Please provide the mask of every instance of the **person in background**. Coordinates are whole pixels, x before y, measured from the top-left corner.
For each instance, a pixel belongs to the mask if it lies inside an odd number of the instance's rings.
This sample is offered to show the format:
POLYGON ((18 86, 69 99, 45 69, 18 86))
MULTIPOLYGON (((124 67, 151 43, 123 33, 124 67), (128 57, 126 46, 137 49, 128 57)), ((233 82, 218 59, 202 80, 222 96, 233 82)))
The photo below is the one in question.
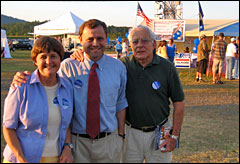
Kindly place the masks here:
POLYGON ((236 37, 236 41, 235 45, 237 48, 237 53, 235 57, 235 58, 234 73, 233 78, 238 79, 239 79, 239 37, 236 37))
POLYGON ((10 88, 9 92, 5 100, 4 106, 3 125, 3 134, 7 144, 3 153, 4 159, 3 163, 27 163, 47 163, 72 162, 72 158, 71 149, 67 146, 71 141, 69 125, 71 121, 73 110, 73 89, 71 83, 65 78, 60 77, 57 72, 60 67, 60 64, 64 53, 62 45, 55 39, 48 37, 40 37, 35 43, 31 53, 31 57, 37 69, 29 76, 27 82, 20 87, 16 85, 15 89, 10 88))
POLYGON ((156 46, 155 34, 146 26, 139 25, 130 29, 128 37, 133 54, 132 56, 119 58, 125 65, 127 69, 127 81, 126 94, 128 102, 128 105, 126 113, 126 135, 123 158, 123 163, 141 163, 145 160, 146 163, 166 163, 171 162, 172 151, 175 149, 176 143, 180 134, 180 130, 182 125, 184 113, 184 95, 180 80, 176 69, 172 63, 160 57, 153 51, 156 46), (168 119, 170 112, 170 98, 173 103, 174 110, 173 113, 173 127, 172 134, 168 137, 167 137, 163 143, 157 146, 159 149, 155 150, 156 143, 154 141, 157 136, 155 132, 159 126, 163 126, 167 127, 171 124, 168 119), (165 146, 166 150, 160 150, 165 146))
POLYGON ((125 53, 125 56, 128 56, 129 53, 128 48, 128 39, 125 38, 122 44, 122 54, 124 55, 125 53))
POLYGON ((176 51, 177 51, 176 45, 172 43, 174 42, 172 37, 169 41, 169 44, 167 44, 167 52, 169 60, 173 63, 174 62, 175 52, 176 51))
POLYGON ((185 48, 184 53, 190 53, 189 48, 190 47, 186 47, 186 50, 185 48))
POLYGON ((201 82, 206 82, 202 79, 202 75, 205 74, 206 74, 207 65, 209 56, 209 52, 208 47, 206 41, 206 35, 202 34, 200 37, 200 42, 198 46, 197 55, 197 60, 198 64, 196 76, 196 82, 200 81, 201 82))
POLYGON ((15 51, 13 47, 13 41, 11 39, 8 44, 10 52, 13 51, 14 52, 15 51))
POLYGON ((213 64, 212 68, 213 74, 213 79, 212 84, 223 84, 222 80, 221 82, 221 78, 223 67, 224 61, 226 52, 227 44, 223 39, 224 37, 224 33, 221 32, 218 37, 218 41, 217 39, 214 43, 213 49, 214 51, 213 64), (218 74, 217 72, 218 70, 218 74))
POLYGON ((73 48, 72 44, 72 40, 70 36, 68 39, 68 50, 71 50, 73 48))
POLYGON ((122 52, 122 47, 120 41, 117 41, 117 44, 115 46, 115 50, 117 53, 117 58, 118 60, 121 56, 122 52))
POLYGON ((160 40, 162 41, 159 41, 159 43, 157 47, 157 55, 161 56, 160 51, 160 47, 161 49, 162 43, 164 41, 160 40))
POLYGON ((237 56, 237 47, 235 46, 236 40, 235 38, 231 38, 231 43, 228 44, 226 52, 226 73, 225 75, 226 79, 233 80, 235 79, 232 76, 233 69, 235 64, 235 59, 237 56))
POLYGON ((158 49, 158 54, 162 57, 166 59, 170 59, 168 58, 167 49, 167 42, 168 41, 164 40, 160 42, 158 49))

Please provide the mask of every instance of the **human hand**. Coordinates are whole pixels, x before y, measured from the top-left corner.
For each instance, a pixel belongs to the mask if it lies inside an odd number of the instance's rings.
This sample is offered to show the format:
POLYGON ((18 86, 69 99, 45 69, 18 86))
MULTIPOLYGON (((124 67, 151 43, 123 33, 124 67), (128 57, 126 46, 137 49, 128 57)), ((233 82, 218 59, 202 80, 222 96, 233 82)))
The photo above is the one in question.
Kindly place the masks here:
POLYGON ((85 52, 81 49, 78 49, 74 51, 73 54, 70 55, 70 58, 76 60, 80 62, 83 62, 84 61, 84 57, 83 52, 85 52))
POLYGON ((67 146, 65 146, 62 153, 60 157, 60 163, 73 163, 73 159, 72 155, 71 148, 67 146))
POLYGON ((160 149, 166 145, 166 149, 161 151, 164 152, 169 152, 174 151, 174 150, 176 146, 176 140, 173 138, 170 137, 166 138, 164 142, 160 145, 159 144, 159 149, 162 150, 160 149))
POLYGON ((15 89, 15 86, 14 85, 20 86, 23 84, 21 83, 26 83, 27 81, 26 75, 27 76, 31 75, 30 74, 30 72, 29 71, 25 71, 23 72, 17 72, 14 76, 13 80, 10 86, 11 86, 12 89, 15 89))

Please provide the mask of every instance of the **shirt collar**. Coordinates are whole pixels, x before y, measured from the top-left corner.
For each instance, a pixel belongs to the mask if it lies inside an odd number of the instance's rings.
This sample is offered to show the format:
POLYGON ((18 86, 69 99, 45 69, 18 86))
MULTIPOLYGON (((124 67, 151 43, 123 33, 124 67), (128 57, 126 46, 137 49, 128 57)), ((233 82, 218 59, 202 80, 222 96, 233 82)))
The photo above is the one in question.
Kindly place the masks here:
MULTIPOLYGON (((38 76, 38 72, 37 74, 38 70, 37 68, 31 75, 29 78, 30 78, 30 84, 39 83, 41 84, 40 80, 38 76)), ((57 72, 58 84, 59 82, 59 87, 63 86, 63 87, 67 88, 66 84, 65 84, 61 78, 60 79, 58 74, 57 72)))
MULTIPOLYGON (((104 63, 106 59, 106 55, 104 53, 103 56, 96 62, 98 65, 99 70, 102 71, 104 68, 104 63)), ((96 61, 92 61, 85 53, 84 51, 84 62, 87 66, 90 71, 92 64, 96 61)))
MULTIPOLYGON (((152 63, 151 61, 146 67, 152 67, 150 66, 155 65, 159 64, 161 59, 160 58, 158 55, 154 54, 153 57, 152 63)), ((133 57, 135 62, 138 66, 143 67, 136 61, 135 57, 133 57)))

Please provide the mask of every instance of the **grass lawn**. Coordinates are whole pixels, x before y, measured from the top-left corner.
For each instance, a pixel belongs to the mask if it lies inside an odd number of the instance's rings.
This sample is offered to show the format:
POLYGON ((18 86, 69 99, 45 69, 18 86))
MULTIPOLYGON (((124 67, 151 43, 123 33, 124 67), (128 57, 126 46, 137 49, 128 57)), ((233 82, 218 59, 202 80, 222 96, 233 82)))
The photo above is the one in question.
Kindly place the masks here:
MULTIPOLYGON (((185 113, 184 120, 181 132, 180 144, 180 148, 173 152, 172 161, 174 163, 239 163, 239 80, 225 80, 223 77, 224 85, 211 85, 212 77, 203 77, 206 83, 200 83, 194 82, 196 72, 196 68, 192 68, 190 69, 178 69, 179 74, 183 87, 185 95, 185 113)), ((32 72, 35 68, 30 57, 30 51, 22 51, 20 50, 10 54, 14 57, 11 59, 1 59, 1 118, 3 113, 3 104, 13 77, 17 71, 21 71, 28 70, 32 72)), ((2 160, 2 152, 5 146, 5 141, 1 132, 1 162, 2 160)), ((114 53, 116 52, 107 51, 107 53, 114 53)), ((172 111, 171 113, 171 119, 172 117, 172 111)))

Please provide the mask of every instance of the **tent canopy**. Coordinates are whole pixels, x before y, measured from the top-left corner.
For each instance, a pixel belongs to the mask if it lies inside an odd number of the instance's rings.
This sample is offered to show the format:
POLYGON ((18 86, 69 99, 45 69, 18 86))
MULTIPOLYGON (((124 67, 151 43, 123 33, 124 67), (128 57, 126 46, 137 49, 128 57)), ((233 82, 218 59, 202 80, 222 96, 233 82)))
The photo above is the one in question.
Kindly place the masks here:
POLYGON ((224 34, 224 36, 235 36, 235 37, 239 36, 239 22, 232 24, 218 30, 214 32, 214 34, 215 36, 220 34, 222 31, 224 34))
POLYGON ((9 45, 8 47, 8 42, 6 34, 6 31, 2 29, 1 30, 1 47, 5 47, 4 48, 5 53, 4 58, 12 58, 12 56, 10 54, 9 45))
POLYGON ((53 35, 70 34, 78 34, 79 28, 84 21, 75 15, 71 12, 67 12, 67 13, 59 17, 54 20, 50 21, 40 25, 34 26, 34 34, 37 35, 53 35))
MULTIPOLYGON (((205 34, 207 36, 214 36, 215 31, 216 31, 225 27, 233 24, 239 22, 239 20, 235 19, 205 19, 203 20, 204 26, 204 31, 201 31, 200 34, 205 34)), ((199 36, 199 29, 198 19, 186 19, 186 29, 185 35, 188 36, 199 36)))

